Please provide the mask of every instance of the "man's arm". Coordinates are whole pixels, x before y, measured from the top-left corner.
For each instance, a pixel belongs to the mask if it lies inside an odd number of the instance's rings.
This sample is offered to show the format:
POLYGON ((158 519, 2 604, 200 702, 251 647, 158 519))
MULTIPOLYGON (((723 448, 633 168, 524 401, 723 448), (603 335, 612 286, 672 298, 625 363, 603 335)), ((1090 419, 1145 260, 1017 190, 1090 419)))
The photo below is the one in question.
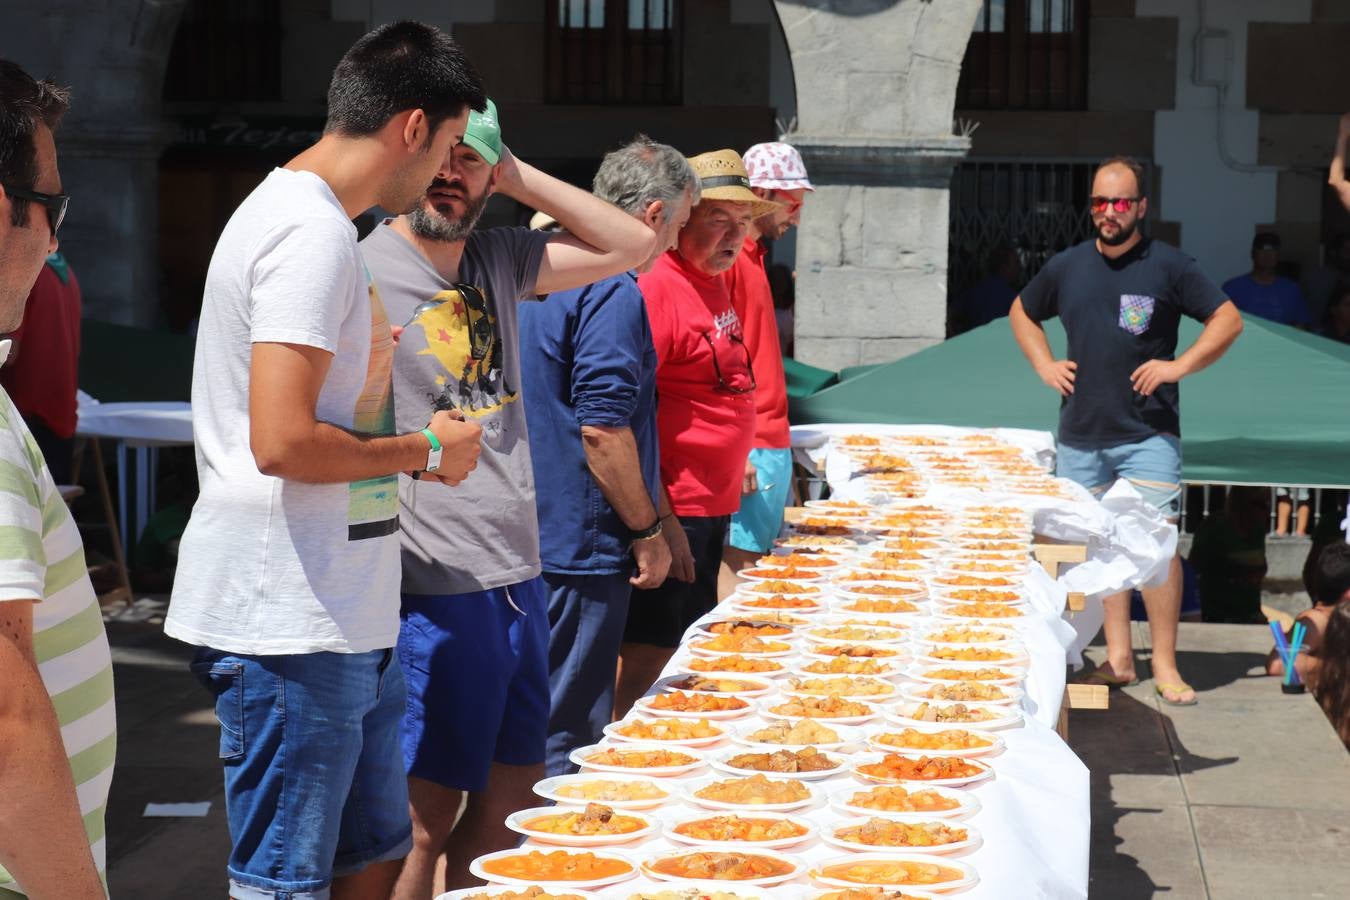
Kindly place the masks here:
MULTIPOLYGON (((341 483, 385 476, 402 471, 424 470, 431 442, 421 433, 379 437, 357 434, 315 419, 318 397, 332 361, 332 354, 319 348, 287 343, 254 343, 250 371, 250 445, 257 465, 262 474, 305 483, 341 483)), ((439 471, 423 476, 458 485, 475 467, 480 450, 481 427, 456 418, 456 413, 441 411, 434 414, 428 426, 444 447, 439 471)))
MULTIPOLYGON (((641 473, 640 461, 635 439, 630 428, 592 425, 581 425, 583 445, 589 469, 604 496, 627 527, 633 531, 644 530, 660 520, 652 502, 641 473)), ((633 542, 632 551, 638 566, 638 574, 631 580, 635 587, 646 589, 657 587, 664 581, 670 567, 671 559, 668 543, 658 537, 633 542)))
POLYGON ((653 251, 656 234, 642 222, 609 203, 551 176, 516 158, 504 147, 498 166, 496 191, 512 198, 527 206, 552 215, 566 233, 553 236, 546 246, 537 275, 536 292, 542 294, 583 286, 632 268, 646 261, 653 251))
POLYGON ((1203 332, 1190 347, 1173 361, 1151 360, 1138 367, 1131 375, 1133 390, 1147 397, 1163 383, 1175 383, 1211 365, 1222 356, 1242 332, 1243 326, 1241 315, 1231 300, 1226 301, 1205 320, 1203 332))
POLYGON ((1036 373, 1047 386, 1055 390, 1063 397, 1073 393, 1076 368, 1076 363, 1069 360, 1055 361, 1041 323, 1030 318, 1024 310, 1021 298, 1017 297, 1013 302, 1009 315, 1010 327, 1019 346, 1036 373))
POLYGON ((1328 177, 1328 184, 1335 190, 1342 205, 1345 209, 1350 210, 1350 181, 1347 180, 1345 167, 1347 154, 1347 145, 1350 141, 1350 113, 1344 113, 1339 120, 1337 137, 1330 170, 1328 177))
POLYGON ((4 797, 5 813, 0 819, 0 863, 34 900, 47 898, 103 900, 106 896, 91 853, 56 714, 40 675, 33 649, 33 600, 0 601, 0 716, 0 797, 4 797))

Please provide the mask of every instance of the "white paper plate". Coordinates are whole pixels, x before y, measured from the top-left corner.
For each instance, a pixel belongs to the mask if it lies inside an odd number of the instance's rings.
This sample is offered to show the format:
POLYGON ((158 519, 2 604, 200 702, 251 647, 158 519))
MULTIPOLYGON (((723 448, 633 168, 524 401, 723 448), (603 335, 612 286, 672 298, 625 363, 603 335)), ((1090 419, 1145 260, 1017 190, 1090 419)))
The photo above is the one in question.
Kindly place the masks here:
MULTIPOLYGON (((768 596, 781 595, 798 597, 802 596, 819 598, 828 594, 826 589, 821 583, 795 582, 787 582, 798 589, 790 591, 778 590, 767 581, 743 582, 736 587, 736 593, 743 596, 768 596)), ((786 581, 786 579, 774 579, 786 581)))
POLYGON ((923 665, 915 663, 906 670, 906 675, 915 682, 924 683, 951 683, 962 680, 975 680, 1005 686, 1019 686, 1025 679, 1025 670, 1016 667, 991 664, 987 666, 978 665, 974 666, 948 663, 941 663, 933 665, 923 665), (955 679, 935 678, 929 673, 942 670, 977 671, 983 668, 996 669, 1006 677, 991 679, 955 679))
POLYGON ((800 617, 809 621, 812 617, 827 613, 829 608, 826 602, 820 597, 797 598, 811 600, 810 606, 786 605, 751 605, 751 601, 769 599, 763 596, 750 594, 733 593, 715 609, 726 610, 726 614, 747 617, 755 614, 774 613, 782 613, 800 617))
POLYGON ((739 672, 728 670, 706 670, 691 668, 690 661, 696 658, 704 662, 735 655, 736 654, 722 654, 697 657, 686 655, 674 660, 674 670, 682 674, 695 674, 716 677, 735 677, 748 676, 756 678, 764 678, 775 679, 789 674, 791 670, 790 664, 782 659, 769 660, 762 657, 753 657, 758 661, 772 662, 780 667, 776 670, 763 672, 739 672))
POLYGON ((989 742, 988 746, 967 750, 922 750, 883 743, 880 739, 885 735, 897 733, 900 729, 877 731, 869 735, 866 743, 870 750, 883 753, 922 754, 932 757, 964 757, 975 758, 993 755, 1001 751, 1005 745, 1004 740, 995 733, 971 728, 967 729, 960 726, 951 726, 920 728, 916 726, 906 726, 920 732, 933 733, 950 730, 965 730, 989 742))
POLYGON ((906 821, 920 821, 936 819, 953 820, 968 818, 981 809, 981 803, 974 793, 958 789, 935 786, 903 785, 890 785, 902 788, 911 793, 920 790, 931 790, 942 797, 955 801, 958 805, 949 810, 910 812, 875 810, 865 807, 852 805, 849 801, 854 796, 882 786, 853 784, 830 792, 829 799, 830 807, 837 812, 852 816, 889 818, 906 821))
MULTIPOLYGON (((670 696, 670 694, 643 696, 634 704, 633 711, 648 717, 659 718, 668 717, 679 718, 706 719, 710 721, 720 721, 737 719, 754 712, 754 700, 746 700, 747 707, 738 709, 713 710, 704 712, 676 710, 653 706, 656 697, 670 696)), ((726 695, 708 694, 698 694, 704 696, 726 698, 726 695)))
POLYGON ((780 849, 808 842, 818 834, 818 826, 807 819, 783 813, 765 812, 741 812, 734 814, 744 819, 768 819, 788 822, 806 830, 801 836, 780 838, 762 841, 747 841, 741 840, 719 841, 694 838, 681 833, 677 829, 681 826, 726 814, 705 812, 682 815, 679 819, 665 823, 661 836, 673 843, 722 850, 735 850, 780 849))
MULTIPOLYGON (((791 870, 783 874, 752 879, 717 881, 731 888, 737 885, 758 886, 763 887, 781 884, 791 880, 806 871, 806 864, 795 857, 772 850, 742 848, 732 852, 737 852, 773 858, 791 866, 791 870)), ((642 864, 642 872, 648 878, 670 882, 674 885, 700 879, 687 879, 665 874, 655 870, 650 866, 664 859, 681 857, 708 851, 702 851, 696 848, 686 848, 678 850, 662 852, 647 858, 642 864)))
POLYGON ((878 882, 864 883, 840 879, 824 875, 824 871, 837 865, 855 865, 868 862, 891 863, 898 861, 907 861, 927 865, 936 863, 960 873, 960 878, 934 885, 918 886, 933 892, 943 893, 960 890, 977 884, 980 878, 973 867, 960 861, 947 859, 936 860, 931 856, 912 854, 883 854, 869 853, 829 858, 813 865, 810 870, 810 877, 820 883, 834 887, 853 888, 872 886, 880 886, 889 888, 906 889, 910 886, 902 882, 888 883, 878 882))
MULTIPOLYGON (((709 758, 709 763, 715 771, 739 777, 747 777, 757 774, 763 774, 767 777, 791 778, 803 781, 819 781, 847 772, 850 760, 837 752, 821 750, 835 765, 826 770, 807 772, 785 773, 766 772, 757 770, 736 768, 726 762, 733 757, 753 753, 774 753, 777 749, 768 747, 757 749, 739 746, 721 751, 709 758)), ((796 752, 806 748, 782 748, 791 752, 796 752)))
POLYGON ((793 534, 789 536, 776 539, 774 546, 785 549, 814 549, 822 552, 831 553, 847 550, 851 551, 857 547, 857 541, 849 537, 793 534))
MULTIPOLYGON (((842 889, 819 887, 811 887, 803 890, 794 900, 824 900, 838 894, 842 889)), ((913 900, 943 900, 942 895, 907 887, 903 891, 904 896, 913 898, 913 900)))
POLYGON ((683 799, 693 805, 709 809, 734 811, 744 813, 751 811, 784 812, 801 809, 816 803, 820 800, 822 795, 819 788, 809 783, 790 778, 775 778, 765 775, 770 781, 786 781, 798 783, 809 793, 808 797, 801 800, 779 803, 751 804, 740 804, 700 797, 696 796, 697 791, 711 784, 723 781, 734 780, 764 773, 752 773, 752 775, 706 777, 691 781, 683 781, 678 785, 683 799))
POLYGON ((676 800, 679 796, 673 784, 664 784, 650 777, 630 775, 606 775, 594 772, 548 777, 535 784, 533 790, 536 795, 562 805, 583 806, 591 802, 597 802, 621 810, 651 809, 676 800), (652 786, 666 793, 664 797, 657 799, 623 800, 595 800, 561 795, 557 791, 559 787, 597 781, 632 783, 652 786))
POLYGON ((860 701, 851 700, 848 702, 860 702, 872 711, 865 715, 832 717, 806 716, 775 712, 770 707, 780 705, 787 702, 787 698, 762 698, 758 711, 761 717, 768 720, 781 721, 788 721, 806 718, 821 724, 854 726, 865 724, 872 721, 882 714, 882 710, 876 706, 860 701))
POLYGON ((715 637, 719 634, 712 629, 719 624, 735 623, 736 625, 749 626, 752 630, 745 634, 767 640, 789 641, 806 626, 810 624, 810 619, 803 625, 797 625, 784 622, 771 622, 743 619, 738 616, 738 610, 734 607, 724 611, 721 606, 715 611, 723 614, 706 617, 695 624, 693 632, 689 636, 689 640, 702 640, 715 637))
POLYGON ((670 777, 688 774, 696 770, 705 764, 705 757, 701 752, 688 748, 673 748, 652 743, 631 742, 633 743, 607 743, 587 746, 575 749, 568 757, 570 761, 584 770, 616 774, 640 774, 652 777, 670 777), (613 750, 625 753, 655 751, 680 753, 694 758, 694 762, 688 764, 648 768, 636 768, 603 764, 587 761, 586 756, 606 750, 613 750))
MULTIPOLYGON (((932 722, 910 718, 911 714, 919 704, 903 702, 893 708, 887 718, 888 722, 907 727, 925 727, 939 724, 950 727, 967 727, 987 731, 1016 726, 1022 723, 1023 715, 1020 709, 1009 705, 970 703, 962 704, 969 708, 984 709, 997 714, 995 718, 976 722, 932 722)), ((929 705, 946 707, 954 704, 932 701, 929 705)))
POLYGON ((918 664, 964 667, 970 666, 977 667, 987 666, 1025 668, 1030 665, 1030 656, 1024 645, 1015 641, 980 644, 935 644, 916 641, 914 661, 918 664), (971 651, 995 652, 1007 654, 1007 658, 992 660, 948 659, 933 655, 937 652, 951 652, 971 651))
MULTIPOLYGON (((920 702, 937 702, 941 703, 962 702, 925 696, 925 692, 938 685, 926 684, 904 684, 900 686, 900 696, 903 700, 916 704, 920 702)), ((1025 691, 1021 687, 997 686, 1006 695, 1004 699, 974 701, 970 702, 988 706, 1004 706, 1016 703, 1025 696, 1025 691)), ((967 727, 963 725, 944 725, 941 727, 967 727)), ((935 726, 940 723, 926 723, 931 726, 935 726)))
MULTIPOLYGON (((926 780, 922 779, 891 779, 863 773, 858 769, 862 766, 881 762, 885 754, 857 755, 852 761, 851 770, 856 778, 873 784, 884 785, 896 785, 908 788, 915 788, 927 785, 948 787, 963 786, 986 780, 995 773, 988 763, 975 759, 966 760, 973 766, 981 770, 978 774, 958 777, 926 780)), ((926 754, 922 752, 901 752, 888 749, 888 753, 916 760, 926 755, 931 759, 939 754, 926 754)))
POLYGON ((964 646, 968 645, 983 646, 993 646, 999 643, 1016 642, 1019 637, 1018 633, 1010 628, 998 626, 970 627, 971 631, 983 631, 992 632, 998 636, 995 640, 983 641, 960 640, 956 641, 937 640, 935 636, 952 629, 949 624, 944 623, 939 626, 923 629, 917 632, 915 640, 917 644, 936 646, 964 646))
POLYGON ((718 649, 702 647, 698 645, 705 642, 696 639, 689 642, 688 647, 692 654, 698 656, 719 656, 738 655, 768 658, 781 658, 793 655, 796 651, 793 645, 784 641, 780 638, 770 638, 765 640, 775 643, 787 643, 786 648, 765 650, 761 651, 752 649, 718 649))
POLYGON ((839 741, 813 743, 808 745, 791 745, 766 743, 749 740, 747 736, 770 725, 778 724, 785 720, 778 720, 771 722, 759 721, 739 726, 732 735, 731 739, 736 745, 766 752, 780 749, 797 750, 805 746, 812 746, 825 751, 841 751, 862 746, 866 734, 864 729, 854 726, 820 723, 813 719, 794 719, 785 721, 793 723, 810 721, 832 730, 840 737, 839 741))
POLYGON ((670 675, 659 679, 654 685, 663 692, 707 693, 720 696, 732 696, 748 699, 765 695, 775 690, 776 686, 769 678, 749 674, 725 676, 711 676, 706 673, 670 675), (678 683, 693 678, 705 678, 738 682, 745 686, 734 690, 712 690, 704 688, 681 687, 678 683))
POLYGON ((810 671, 808 667, 815 665, 828 663, 836 657, 813 658, 804 658, 793 665, 787 674, 793 677, 807 678, 850 677, 867 677, 881 679, 893 679, 903 675, 906 665, 903 657, 876 658, 865 660, 850 660, 850 662, 872 662, 879 671, 849 675, 851 673, 810 671))
POLYGON ((837 643, 890 645, 907 642, 907 633, 905 629, 876 626, 851 626, 823 625, 807 629, 802 635, 810 644, 837 643), (847 632, 855 632, 855 636, 837 636, 847 632))
POLYGON ((817 572, 811 575, 799 575, 795 574, 788 578, 776 572, 782 572, 783 566, 777 566, 757 564, 740 570, 736 573, 739 578, 748 581, 779 580, 795 584, 817 584, 826 580, 826 572, 817 572))
POLYGON ((523 886, 538 885, 555 890, 565 888, 575 891, 602 887, 630 879, 638 875, 638 864, 625 854, 609 850, 593 849, 574 851, 542 850, 531 851, 525 847, 488 853, 478 857, 470 863, 470 873, 476 877, 497 884, 523 886), (585 881, 548 881, 540 879, 519 879, 506 876, 490 874, 482 865, 486 861, 527 854, 531 852, 543 853, 562 852, 592 853, 597 857, 622 861, 631 867, 628 871, 604 878, 585 881))
POLYGON ((843 850, 858 853, 891 855, 898 854, 946 855, 978 847, 983 843, 982 836, 978 829, 971 825, 946 823, 941 820, 931 818, 920 821, 907 822, 904 824, 921 824, 926 823, 943 824, 965 830, 968 834, 966 840, 941 845, 927 846, 883 847, 845 840, 835 835, 836 829, 853 828, 861 824, 861 820, 850 820, 831 823, 821 830, 820 837, 825 843, 843 850))
POLYGON ((730 882, 691 880, 676 882, 658 881, 641 874, 637 881, 610 888, 597 894, 598 900, 631 900, 637 898, 653 897, 665 892, 693 890, 705 893, 721 892, 732 895, 740 900, 777 900, 784 888, 770 889, 730 882))
POLYGON ((786 697, 814 697, 837 696, 849 699, 857 699, 876 704, 883 704, 895 698, 898 694, 898 689, 895 684, 877 676, 865 675, 860 676, 842 675, 809 675, 795 676, 782 682, 779 686, 781 694, 786 697), (838 686, 840 692, 817 691, 798 687, 793 682, 800 678, 803 684, 807 681, 819 681, 829 686, 838 686), (869 686, 881 688, 882 692, 873 692, 847 693, 851 690, 862 691, 857 685, 858 681, 865 679, 869 686))
POLYGON ((653 738, 643 738, 627 737, 620 732, 621 728, 627 727, 637 722, 650 723, 654 720, 645 716, 631 716, 604 726, 603 733, 610 742, 619 743, 651 743, 672 747, 707 747, 731 736, 732 730, 728 725, 709 721, 710 726, 720 732, 715 736, 665 740, 653 738))
POLYGON ((652 817, 633 810, 615 810, 616 815, 630 816, 643 822, 643 828, 629 833, 618 834, 572 835, 555 834, 528 829, 525 823, 540 817, 580 812, 578 808, 550 806, 517 811, 506 818, 505 824, 509 829, 543 844, 573 847, 597 847, 634 842, 647 838, 659 830, 660 822, 652 817))
POLYGON ((802 661, 829 660, 841 654, 831 654, 819 652, 824 648, 842 646, 862 646, 893 651, 895 655, 889 656, 849 657, 857 659, 868 658, 900 666, 907 666, 910 659, 910 646, 905 643, 889 643, 881 644, 846 641, 807 643, 803 645, 803 652, 801 656, 802 661))

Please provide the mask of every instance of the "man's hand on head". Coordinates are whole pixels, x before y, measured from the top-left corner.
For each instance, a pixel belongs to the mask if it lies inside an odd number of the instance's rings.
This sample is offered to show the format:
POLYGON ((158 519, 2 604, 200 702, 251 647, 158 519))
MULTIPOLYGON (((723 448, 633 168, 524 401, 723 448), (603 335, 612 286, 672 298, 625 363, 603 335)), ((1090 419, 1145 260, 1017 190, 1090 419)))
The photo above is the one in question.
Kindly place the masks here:
POLYGON ((1046 385, 1055 390, 1062 396, 1067 397, 1073 393, 1077 367, 1076 363, 1070 360, 1053 360, 1043 366, 1037 368, 1037 374, 1046 385))
POLYGON ((1163 384, 1179 382, 1185 375, 1184 367, 1175 360, 1151 360, 1141 365, 1131 374, 1130 379, 1134 391, 1145 397, 1152 395, 1157 388, 1163 384))

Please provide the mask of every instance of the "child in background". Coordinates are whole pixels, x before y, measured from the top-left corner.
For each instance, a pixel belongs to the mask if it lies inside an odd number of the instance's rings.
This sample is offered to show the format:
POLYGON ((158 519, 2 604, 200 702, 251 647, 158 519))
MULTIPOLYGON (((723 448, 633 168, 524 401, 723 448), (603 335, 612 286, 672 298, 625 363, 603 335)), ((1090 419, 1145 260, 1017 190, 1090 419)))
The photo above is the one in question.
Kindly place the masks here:
MULTIPOLYGON (((1331 619, 1350 617, 1350 556, 1350 544, 1341 542, 1325 547, 1315 565, 1313 584, 1313 606, 1296 616, 1296 621, 1303 622, 1306 630, 1302 652, 1296 661, 1296 671, 1302 681, 1316 692, 1327 649, 1324 645, 1331 619)), ((1328 688, 1340 693, 1347 691, 1346 674, 1350 664, 1345 660, 1350 651, 1350 632, 1346 632, 1338 649, 1342 659, 1338 660, 1339 684, 1329 683, 1328 688)), ((1273 648, 1267 659, 1267 674, 1282 676, 1285 668, 1278 654, 1273 648)), ((1338 728, 1350 726, 1350 721, 1338 723, 1333 719, 1338 728)), ((1350 620, 1341 625, 1342 629, 1350 629, 1350 620)))
POLYGON ((1343 743, 1350 749, 1350 603, 1341 603, 1331 612, 1325 628, 1322 644, 1322 661, 1315 696, 1343 743))

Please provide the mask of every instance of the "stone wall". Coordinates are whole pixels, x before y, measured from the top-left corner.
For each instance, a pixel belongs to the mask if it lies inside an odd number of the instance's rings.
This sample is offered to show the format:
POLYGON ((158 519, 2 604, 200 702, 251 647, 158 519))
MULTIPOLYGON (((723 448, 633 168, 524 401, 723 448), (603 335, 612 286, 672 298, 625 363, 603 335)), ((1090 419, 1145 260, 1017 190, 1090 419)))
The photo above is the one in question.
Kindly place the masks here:
POLYGON ((948 188, 952 166, 965 155, 969 141, 951 135, 953 104, 961 60, 981 0, 775 0, 793 61, 797 90, 798 130, 786 138, 801 149, 816 190, 803 212, 797 245, 795 341, 797 359, 831 369, 892 360, 943 340, 945 329, 948 210, 948 188))

